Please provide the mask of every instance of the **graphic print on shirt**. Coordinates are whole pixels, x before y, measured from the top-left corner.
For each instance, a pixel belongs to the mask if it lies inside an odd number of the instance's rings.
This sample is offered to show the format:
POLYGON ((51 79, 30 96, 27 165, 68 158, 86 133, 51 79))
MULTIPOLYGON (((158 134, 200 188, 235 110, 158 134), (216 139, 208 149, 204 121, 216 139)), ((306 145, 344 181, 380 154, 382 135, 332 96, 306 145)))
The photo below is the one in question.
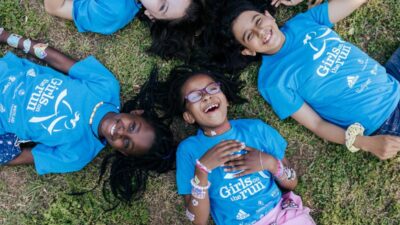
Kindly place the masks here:
POLYGON ((58 96, 54 96, 54 92, 59 89, 59 88, 63 82, 62 80, 55 78, 50 79, 52 80, 45 79, 38 85, 34 88, 34 92, 31 94, 26 110, 36 112, 40 112, 42 107, 46 106, 50 103, 54 102, 54 111, 49 115, 37 117, 35 116, 30 118, 29 121, 31 123, 39 123, 51 135, 56 132, 59 132, 65 129, 71 129, 75 128, 76 124, 80 119, 80 112, 74 112, 70 104, 65 98, 67 97, 68 93, 67 89, 62 90, 58 96))
POLYGON ((337 36, 333 35, 334 33, 331 29, 327 28, 321 28, 316 31, 310 32, 306 34, 303 41, 303 45, 307 45, 315 52, 313 55, 313 60, 321 60, 320 64, 317 68, 316 72, 319 77, 324 77, 330 73, 337 73, 341 66, 343 66, 351 51, 352 47, 346 44, 346 42, 342 40, 337 36), (335 47, 329 47, 333 44, 328 45, 330 42, 337 43, 335 47))

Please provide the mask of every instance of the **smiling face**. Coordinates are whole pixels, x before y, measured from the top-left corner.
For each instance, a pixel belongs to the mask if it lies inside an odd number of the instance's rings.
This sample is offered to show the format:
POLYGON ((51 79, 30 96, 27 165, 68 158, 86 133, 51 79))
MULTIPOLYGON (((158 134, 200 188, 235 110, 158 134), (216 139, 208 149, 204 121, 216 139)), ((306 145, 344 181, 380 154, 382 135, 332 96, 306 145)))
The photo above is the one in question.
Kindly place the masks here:
POLYGON ((209 76, 205 74, 198 74, 188 79, 184 84, 181 89, 181 101, 185 103, 185 111, 183 115, 185 121, 192 124, 197 123, 204 131, 211 130, 215 129, 221 126, 228 121, 227 118, 227 112, 228 102, 223 92, 219 92, 214 94, 209 94, 204 91, 201 100, 194 103, 184 99, 185 96, 187 96, 194 91, 202 90, 211 84, 216 82, 209 76))
POLYGON ((172 20, 179 19, 185 16, 186 12, 186 11, 191 3, 191 0, 141 0, 141 2, 146 10, 145 11, 145 15, 149 17, 150 19, 167 20, 172 20))
POLYGON ((130 114, 126 113, 109 113, 105 116, 101 122, 99 129, 99 136, 106 139, 107 142, 114 148, 126 155, 142 155, 147 153, 152 146, 154 142, 155 136, 155 132, 153 127, 136 111, 132 111, 130 114))
POLYGON ((256 11, 244 11, 233 21, 232 26, 232 31, 236 40, 246 48, 242 52, 243 55, 256 55, 256 53, 269 54, 274 54, 278 52, 284 44, 285 40, 285 36, 280 30, 274 19, 267 11, 263 14, 256 11))

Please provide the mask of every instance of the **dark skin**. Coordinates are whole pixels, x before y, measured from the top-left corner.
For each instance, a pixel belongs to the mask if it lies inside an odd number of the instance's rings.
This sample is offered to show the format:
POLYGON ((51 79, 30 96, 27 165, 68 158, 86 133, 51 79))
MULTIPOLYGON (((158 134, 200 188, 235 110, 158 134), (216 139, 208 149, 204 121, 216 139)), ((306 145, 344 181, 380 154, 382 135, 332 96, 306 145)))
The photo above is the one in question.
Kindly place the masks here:
MULTIPOLYGON (((52 67, 57 70, 67 75, 70 69, 77 61, 49 46, 46 49, 47 56, 41 60, 47 63, 52 67)), ((7 165, 14 165, 33 164, 33 156, 31 152, 32 147, 25 147, 21 149, 22 153, 16 158, 8 163, 7 165)), ((11 34, 4 30, 0 36, 0 43, 7 44, 7 40, 10 35, 11 34)), ((31 47, 28 53, 36 57, 34 51, 33 46, 41 42, 31 40, 31 47)), ((18 43, 18 49, 23 50, 23 41, 27 39, 22 37, 18 43)))

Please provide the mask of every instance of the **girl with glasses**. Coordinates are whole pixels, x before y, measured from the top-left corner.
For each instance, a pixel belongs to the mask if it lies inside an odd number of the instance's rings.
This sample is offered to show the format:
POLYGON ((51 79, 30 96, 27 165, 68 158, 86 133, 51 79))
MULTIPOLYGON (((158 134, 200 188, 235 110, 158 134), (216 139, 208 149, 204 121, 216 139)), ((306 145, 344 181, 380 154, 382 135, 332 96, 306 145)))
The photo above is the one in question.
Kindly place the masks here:
POLYGON ((186 138, 179 146, 177 152, 177 179, 178 193, 184 197, 187 218, 195 224, 206 224, 210 213, 217 224, 269 224, 273 223, 284 224, 315 224, 309 213, 309 209, 302 206, 301 198, 290 192, 283 194, 281 189, 286 190, 293 190, 297 184, 296 172, 290 166, 284 156, 287 143, 277 131, 259 119, 246 119, 228 120, 227 113, 229 103, 243 103, 245 100, 239 96, 241 85, 234 76, 230 80, 222 74, 185 67, 178 67, 171 71, 170 76, 164 84, 168 91, 167 99, 161 99, 166 105, 169 116, 182 116, 186 123, 198 125, 199 129, 196 135, 186 138))

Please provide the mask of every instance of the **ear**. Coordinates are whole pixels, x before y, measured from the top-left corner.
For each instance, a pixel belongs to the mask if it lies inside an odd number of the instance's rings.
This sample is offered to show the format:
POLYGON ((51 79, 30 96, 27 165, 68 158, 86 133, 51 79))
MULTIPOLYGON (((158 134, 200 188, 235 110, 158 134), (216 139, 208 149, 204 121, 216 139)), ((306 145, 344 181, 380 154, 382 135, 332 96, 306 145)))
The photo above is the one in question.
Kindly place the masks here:
POLYGON ((145 10, 144 13, 151 21, 154 21, 155 19, 155 17, 147 10, 145 10))
POLYGON ((190 112, 185 111, 183 114, 183 118, 185 121, 186 122, 190 124, 194 124, 195 122, 195 120, 193 116, 190 112))
POLYGON ((255 51, 253 51, 247 48, 246 48, 242 50, 241 53, 242 55, 247 56, 254 56, 258 53, 255 51))
POLYGON ((142 115, 144 112, 144 110, 140 110, 142 109, 138 110, 133 110, 129 113, 137 116, 138 116, 142 115))
POLYGON ((275 18, 267 11, 269 10, 265 10, 264 13, 265 16, 275 21, 275 18))

